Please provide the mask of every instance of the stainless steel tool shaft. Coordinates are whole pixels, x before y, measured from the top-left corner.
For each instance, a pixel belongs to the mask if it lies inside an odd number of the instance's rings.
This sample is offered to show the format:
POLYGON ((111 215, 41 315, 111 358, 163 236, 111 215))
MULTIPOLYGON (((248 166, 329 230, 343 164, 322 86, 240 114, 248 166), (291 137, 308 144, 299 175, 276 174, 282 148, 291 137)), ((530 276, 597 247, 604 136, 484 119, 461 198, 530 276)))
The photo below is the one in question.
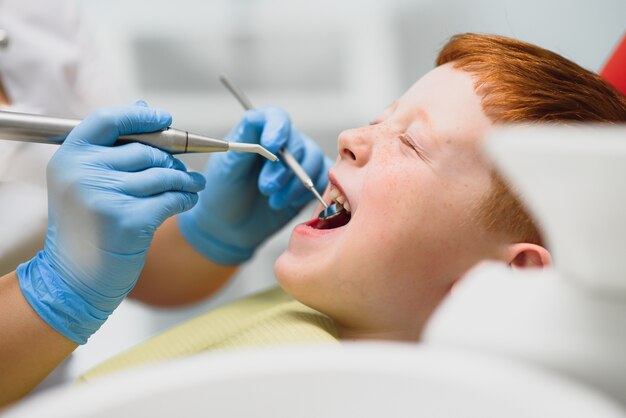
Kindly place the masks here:
MULTIPOLYGON (((284 162, 294 173, 299 179, 305 187, 305 188, 309 190, 323 206, 326 210, 329 207, 322 197, 316 189, 312 180, 293 156, 288 150, 287 148, 281 148, 278 152, 284 162)), ((220 80, 224 85, 240 103, 245 110, 249 110, 254 108, 249 100, 242 91, 233 85, 228 78, 222 75, 220 76, 220 80)))
MULTIPOLYGON (((155 132, 120 136, 116 142, 117 145, 133 142, 138 142, 158 148, 171 154, 194 153, 236 151, 257 153, 270 160, 277 162, 278 158, 260 145, 256 144, 246 144, 234 143, 191 133, 180 129, 169 128, 164 130, 155 132)), ((54 144, 60 145, 69 133, 73 129, 81 122, 81 120, 3 111, 0 111, 0 139, 27 142, 54 144)))

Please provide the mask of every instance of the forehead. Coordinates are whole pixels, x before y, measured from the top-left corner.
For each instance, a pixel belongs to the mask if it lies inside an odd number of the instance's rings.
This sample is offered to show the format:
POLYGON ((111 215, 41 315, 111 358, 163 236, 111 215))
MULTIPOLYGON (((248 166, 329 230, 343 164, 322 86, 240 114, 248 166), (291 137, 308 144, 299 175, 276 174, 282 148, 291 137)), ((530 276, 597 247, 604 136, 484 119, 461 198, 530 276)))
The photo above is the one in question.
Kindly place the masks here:
POLYGON ((425 124, 435 139, 445 143, 453 139, 461 141, 469 141, 474 142, 483 135, 485 131, 491 124, 482 109, 480 98, 474 91, 474 80, 471 74, 454 68, 451 64, 445 64, 432 70, 421 78, 395 103, 392 118, 397 123, 407 126, 418 121, 425 124))

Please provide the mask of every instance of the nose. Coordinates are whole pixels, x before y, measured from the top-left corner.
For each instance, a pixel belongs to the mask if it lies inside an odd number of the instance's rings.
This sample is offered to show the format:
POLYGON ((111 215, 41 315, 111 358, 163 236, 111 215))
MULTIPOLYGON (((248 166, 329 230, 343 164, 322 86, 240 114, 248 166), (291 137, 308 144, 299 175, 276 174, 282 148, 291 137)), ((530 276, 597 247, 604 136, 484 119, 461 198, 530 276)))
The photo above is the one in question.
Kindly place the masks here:
POLYGON ((364 128, 357 128, 343 131, 339 136, 338 143, 338 152, 341 159, 355 164, 359 166, 366 164, 370 157, 371 153, 371 141, 368 139, 364 128))

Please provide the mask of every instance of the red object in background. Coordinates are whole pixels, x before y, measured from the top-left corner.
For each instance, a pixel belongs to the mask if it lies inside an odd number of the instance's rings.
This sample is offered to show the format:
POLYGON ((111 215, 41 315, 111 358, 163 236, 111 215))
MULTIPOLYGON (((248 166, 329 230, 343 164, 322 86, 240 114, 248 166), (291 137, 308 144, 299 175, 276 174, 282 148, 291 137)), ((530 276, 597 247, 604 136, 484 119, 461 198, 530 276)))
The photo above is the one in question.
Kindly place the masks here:
POLYGON ((601 71, 600 75, 623 93, 626 94, 626 33, 623 38, 601 71))

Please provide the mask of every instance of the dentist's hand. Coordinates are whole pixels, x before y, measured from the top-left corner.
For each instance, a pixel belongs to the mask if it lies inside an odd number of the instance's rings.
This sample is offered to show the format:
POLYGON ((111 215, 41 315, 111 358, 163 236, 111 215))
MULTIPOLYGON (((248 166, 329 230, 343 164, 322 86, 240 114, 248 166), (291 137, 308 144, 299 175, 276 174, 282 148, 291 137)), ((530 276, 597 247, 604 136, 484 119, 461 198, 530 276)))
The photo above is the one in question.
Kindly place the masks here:
POLYGON ((84 343, 91 334, 95 332, 133 287, 145 262, 145 256, 155 231, 166 218, 191 208, 198 200, 197 192, 204 188, 204 177, 198 173, 187 173, 184 164, 167 153, 138 143, 110 147, 120 135, 155 131, 169 126, 172 117, 166 112, 150 108, 142 101, 132 106, 102 110, 91 115, 72 131, 50 162, 48 168, 48 227, 44 250, 30 261, 19 266, 17 271, 22 292, 38 314, 50 325, 68 338, 78 343, 84 343))
MULTIPOLYGON (((270 162, 254 154, 230 152, 212 155, 205 171, 207 183, 206 191, 200 194, 199 204, 193 209, 179 216, 178 222, 181 233, 194 248, 210 260, 219 264, 232 265, 241 263, 251 257, 259 245, 293 218, 313 197, 289 168, 281 162, 270 162)), ((313 141, 293 128, 287 113, 277 107, 246 111, 241 121, 228 136, 229 141, 259 143, 275 154, 285 145, 312 179, 317 190, 322 193, 327 186, 330 161, 313 141)))

